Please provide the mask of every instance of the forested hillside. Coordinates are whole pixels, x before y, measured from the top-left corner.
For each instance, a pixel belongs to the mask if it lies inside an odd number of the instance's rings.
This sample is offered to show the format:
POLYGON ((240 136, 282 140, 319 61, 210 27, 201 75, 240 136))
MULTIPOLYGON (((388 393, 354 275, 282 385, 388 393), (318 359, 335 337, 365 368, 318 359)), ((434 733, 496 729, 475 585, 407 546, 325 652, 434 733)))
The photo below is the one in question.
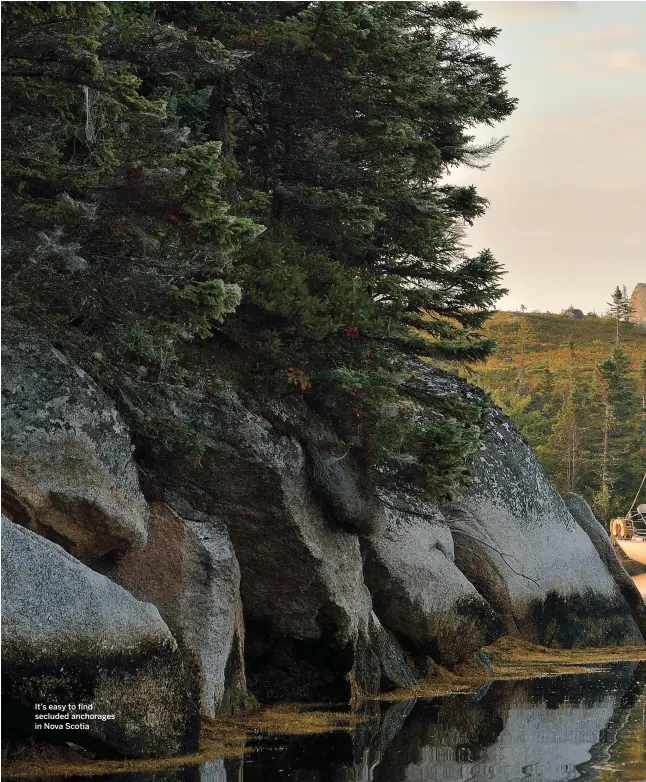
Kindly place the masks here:
POLYGON ((500 269, 488 250, 470 257, 461 243, 464 227, 483 213, 487 202, 472 188, 446 184, 445 175, 456 165, 481 165, 499 144, 475 145, 473 128, 493 125, 510 114, 516 103, 505 91, 505 69, 484 51, 499 31, 478 25, 478 13, 459 3, 178 3, 10 3, 3 7, 3 154, 5 312, 36 326, 84 367, 120 405, 140 446, 199 459, 205 448, 204 436, 178 419, 175 403, 190 387, 208 388, 215 345, 233 347, 246 358, 242 373, 253 388, 272 388, 275 394, 305 394, 309 404, 331 419, 349 446, 361 453, 367 473, 379 478, 413 478, 418 485, 439 495, 463 476, 465 462, 480 442, 480 410, 451 398, 419 399, 405 361, 418 354, 463 362, 486 356, 493 346, 479 329, 502 292, 500 269), (436 414, 421 416, 421 405, 430 406, 436 414))
POLYGON ((610 316, 573 317, 568 313, 560 314, 498 312, 486 323, 485 332, 499 343, 496 353, 483 364, 472 367, 468 374, 471 380, 485 388, 530 441, 555 485, 562 492, 574 491, 585 496, 604 520, 627 511, 639 486, 646 462, 646 329, 630 323, 620 322, 620 341, 616 342, 617 322, 610 316))

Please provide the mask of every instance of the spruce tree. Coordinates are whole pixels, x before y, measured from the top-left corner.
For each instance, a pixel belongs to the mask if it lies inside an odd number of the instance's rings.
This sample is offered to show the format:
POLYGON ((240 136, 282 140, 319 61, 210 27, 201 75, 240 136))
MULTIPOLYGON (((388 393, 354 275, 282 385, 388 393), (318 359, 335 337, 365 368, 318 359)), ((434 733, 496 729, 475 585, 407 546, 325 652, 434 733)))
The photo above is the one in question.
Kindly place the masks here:
MULTIPOLYGON (((438 361, 472 361, 485 357, 495 345, 480 329, 501 292, 501 270, 488 250, 470 256, 462 244, 463 231, 487 206, 474 188, 448 184, 444 175, 457 165, 481 166, 500 144, 475 145, 474 128, 504 120, 516 106, 505 90, 505 69, 483 51, 499 31, 478 25, 479 13, 460 3, 385 2, 327 3, 118 3, 8 3, 3 10, 4 189, 6 254, 5 293, 9 309, 46 330, 125 405, 134 429, 155 443, 164 441, 173 418, 171 394, 194 382, 201 339, 226 339, 246 351, 249 383, 273 384, 278 391, 304 394, 308 402, 329 416, 345 439, 361 450, 376 475, 410 478, 438 495, 464 476, 465 463, 481 437, 480 410, 419 388, 409 361, 415 355, 438 361)), ((190 445, 200 436, 185 432, 190 445)))
POLYGON ((612 295, 611 301, 608 303, 609 309, 608 313, 615 320, 616 326, 616 342, 619 343, 620 339, 620 324, 627 322, 632 309, 625 285, 621 290, 618 285, 612 295))
MULTIPOLYGON (((494 124, 508 116, 516 105, 505 90, 505 69, 480 50, 496 38, 498 30, 477 25, 478 13, 459 3, 159 3, 157 14, 167 22, 221 43, 241 65, 219 75, 210 87, 205 133, 223 144, 231 173, 230 193, 234 210, 266 226, 266 231, 231 270, 244 292, 238 317, 227 319, 221 330, 247 349, 257 371, 304 393, 310 404, 329 415, 349 442, 362 449, 383 474, 405 474, 423 483, 442 467, 426 457, 437 434, 437 424, 423 423, 418 414, 421 402, 406 362, 407 356, 422 356, 439 361, 474 361, 485 357, 495 346, 479 330, 501 292, 501 271, 488 249, 471 257, 462 245, 463 229, 485 211, 486 202, 473 187, 456 187, 443 181, 448 170, 459 165, 481 166, 500 143, 475 145, 473 127, 494 124)), ((467 456, 474 446, 477 430, 469 427, 471 447, 457 433, 452 447, 467 456)), ((447 422, 447 433, 459 419, 438 397, 434 403, 447 422)), ((458 475, 447 468, 446 484, 458 475)))
POLYGON ((587 381, 575 380, 567 397, 554 420, 546 447, 541 454, 558 490, 562 492, 575 492, 587 494, 595 487, 596 470, 599 452, 598 445, 598 428, 595 413, 598 408, 598 402, 594 390, 587 381))
POLYGON ((633 461, 636 427, 636 415, 639 409, 639 399, 636 392, 636 384, 631 373, 631 359, 621 346, 617 345, 607 360, 597 366, 598 387, 602 403, 601 440, 600 486, 596 501, 599 510, 606 516, 613 511, 622 512, 621 503, 625 501, 629 487, 634 478, 635 468, 633 461))

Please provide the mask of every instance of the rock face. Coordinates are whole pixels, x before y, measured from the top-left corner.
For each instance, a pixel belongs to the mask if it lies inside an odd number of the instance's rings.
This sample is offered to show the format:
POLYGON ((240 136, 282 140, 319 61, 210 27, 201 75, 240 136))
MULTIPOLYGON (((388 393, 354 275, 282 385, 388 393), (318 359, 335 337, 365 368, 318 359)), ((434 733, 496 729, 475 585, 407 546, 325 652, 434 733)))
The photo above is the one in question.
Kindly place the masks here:
MULTIPOLYGON (((563 501, 550 484, 535 455, 513 425, 496 408, 489 408, 490 432, 473 462, 474 479, 451 504, 442 509, 453 534, 456 565, 500 616, 506 632, 546 645, 587 646, 643 642, 642 636, 615 581, 600 558, 590 538, 573 519, 563 501)), ((427 382, 467 396, 476 390, 449 377, 435 377, 427 372, 427 382)))
POLYGON ((108 751, 136 757, 167 756, 196 750, 199 737, 199 717, 174 639, 154 606, 135 600, 127 591, 86 567, 59 546, 2 517, 2 569, 3 695, 12 705, 12 727, 15 732, 34 733, 34 704, 93 704, 93 714, 114 715, 114 719, 88 721, 89 730, 65 728, 65 724, 78 724, 71 719, 48 723, 63 725, 62 729, 42 731, 48 736, 81 744, 91 741, 108 751))
POLYGON ((569 493, 564 496, 564 501, 572 516, 590 538, 600 558, 615 581, 620 591, 630 608, 632 615, 644 638, 646 639, 646 605, 637 587, 618 559, 613 549, 609 536, 594 515, 590 507, 584 498, 574 493, 569 493))
POLYGON ((193 397, 185 406, 183 414, 209 436, 210 444, 198 467, 174 462, 156 466, 166 486, 183 495, 193 507, 222 519, 228 528, 242 570, 241 591, 247 628, 247 673, 252 691, 261 700, 329 697, 348 698, 352 691, 375 693, 383 671, 370 645, 372 602, 363 579, 361 551, 358 536, 329 517, 317 501, 311 489, 307 459, 302 445, 292 436, 248 409, 234 391, 226 391, 216 398, 193 397))
POLYGON ((383 497, 387 519, 385 529, 367 539, 365 570, 367 583, 371 591, 376 612, 384 624, 401 638, 406 648, 415 652, 421 672, 426 673, 424 658, 430 654, 434 660, 451 666, 468 658, 471 654, 496 638, 501 633, 501 623, 489 605, 454 564, 454 548, 451 533, 442 515, 430 504, 400 494, 383 497))
MULTIPOLYGON (((347 449, 324 418, 300 400, 253 398, 222 381, 218 393, 182 392, 173 414, 201 433, 207 446, 199 463, 143 452, 150 511, 140 491, 126 427, 110 402, 83 371, 24 327, 10 323, 5 330, 5 500, 10 517, 3 548, 5 694, 26 734, 34 730, 33 703, 94 703, 96 713, 115 714, 115 721, 95 722, 85 737, 112 751, 135 756, 175 754, 196 748, 200 717, 235 713, 255 704, 247 688, 260 700, 357 701, 387 688, 415 688, 417 675, 432 675, 438 663, 450 666, 484 664, 477 651, 504 632, 542 643, 568 646, 641 643, 644 614, 589 512, 567 501, 578 524, 551 486, 525 441, 497 409, 488 409, 490 433, 473 462, 474 481, 441 509, 412 495, 412 486, 378 494, 361 467, 360 454, 347 449)), ((430 392, 476 399, 479 391, 418 361, 415 376, 430 392)))
POLYGON ((216 519, 182 507, 183 512, 195 520, 183 519, 162 503, 152 503, 148 542, 145 548, 122 555, 101 570, 114 581, 124 587, 136 598, 154 604, 169 628, 183 653, 186 667, 197 669, 200 686, 200 712, 209 717, 243 711, 253 705, 253 699, 247 691, 243 656, 244 628, 239 587, 241 573, 226 527, 216 519))
POLYGON ((145 545, 147 531, 147 506, 140 491, 127 428, 112 403, 89 376, 32 331, 10 320, 2 326, 3 403, 3 506, 12 519, 52 539, 77 556, 94 556, 145 545))
POLYGON ((638 283, 633 291, 631 298, 631 307, 633 311, 629 317, 630 321, 646 328, 646 283, 638 283))

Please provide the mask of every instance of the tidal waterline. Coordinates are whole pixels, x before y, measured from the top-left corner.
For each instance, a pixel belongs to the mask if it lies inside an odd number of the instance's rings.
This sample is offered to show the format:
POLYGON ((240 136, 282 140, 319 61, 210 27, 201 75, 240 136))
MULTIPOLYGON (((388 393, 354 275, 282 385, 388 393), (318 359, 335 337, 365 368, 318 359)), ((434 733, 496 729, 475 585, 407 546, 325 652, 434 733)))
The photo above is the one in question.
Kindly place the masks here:
MULTIPOLYGON (((569 782, 573 780, 646 780, 646 662, 624 662, 586 666, 584 673, 515 680, 486 681, 477 691, 437 697, 368 702, 359 719, 325 733, 323 713, 319 732, 287 736, 278 727, 274 736, 263 734, 246 742, 236 757, 221 757, 198 763, 186 757, 185 765, 138 771, 134 766, 123 773, 106 773, 91 767, 73 777, 114 782, 275 782, 455 782, 569 782)), ((51 767, 51 772, 32 774, 33 779, 63 780, 65 771, 51 767)))
POLYGON ((396 703, 382 714, 378 730, 373 728, 368 741, 366 735, 314 737, 264 749, 239 761, 240 779, 251 782, 285 779, 300 782, 466 782, 514 782, 519 779, 540 782, 568 782, 572 780, 646 780, 646 665, 642 663, 620 663, 602 666, 592 673, 519 681, 496 681, 485 684, 475 695, 459 695, 396 703))

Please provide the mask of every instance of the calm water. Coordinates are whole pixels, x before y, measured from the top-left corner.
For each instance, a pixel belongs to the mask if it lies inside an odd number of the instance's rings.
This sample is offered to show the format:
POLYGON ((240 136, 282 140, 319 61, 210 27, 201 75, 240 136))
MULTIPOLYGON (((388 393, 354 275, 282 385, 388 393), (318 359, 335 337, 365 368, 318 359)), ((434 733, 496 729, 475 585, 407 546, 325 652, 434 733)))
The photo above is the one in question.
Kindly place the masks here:
POLYGON ((343 734, 289 742, 282 747, 267 747, 245 758, 239 769, 231 768, 228 776, 213 777, 213 782, 284 780, 303 782, 463 782, 531 780, 535 782, 565 782, 571 780, 646 780, 646 664, 619 664, 600 669, 598 673, 518 682, 494 682, 474 696, 456 696, 395 704, 370 722, 362 734, 353 739, 343 734))
MULTIPOLYGON (((109 782, 271 782, 278 779, 293 782, 567 782, 571 780, 621 780, 646 782, 646 663, 622 663, 598 668, 594 673, 518 682, 493 682, 485 686, 474 696, 455 696, 382 705, 373 704, 364 727, 355 736, 344 733, 266 741, 251 747, 245 758, 214 761, 203 766, 157 773, 111 776, 109 782)), ((93 777, 94 782, 108 782, 107 778, 93 777)))

